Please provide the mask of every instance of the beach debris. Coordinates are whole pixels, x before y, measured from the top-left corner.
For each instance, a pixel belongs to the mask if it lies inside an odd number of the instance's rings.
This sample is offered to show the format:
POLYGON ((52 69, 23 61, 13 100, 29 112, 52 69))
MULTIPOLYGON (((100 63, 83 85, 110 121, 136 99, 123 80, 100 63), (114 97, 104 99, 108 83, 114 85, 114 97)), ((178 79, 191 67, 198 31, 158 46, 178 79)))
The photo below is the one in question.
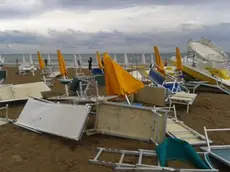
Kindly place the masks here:
POLYGON ((21 100, 27 100, 29 97, 42 98, 41 92, 44 92, 52 90, 43 82, 36 82, 34 83, 21 84, 13 85, 12 84, 6 85, 1 85, 0 88, 0 103, 7 102, 9 102, 21 100))
POLYGON ((16 161, 16 162, 20 162, 24 160, 18 155, 13 155, 10 157, 16 161))
POLYGON ((83 133, 90 109, 90 105, 75 105, 56 103, 51 102, 40 99, 29 98, 17 121, 16 120, 15 124, 26 129, 34 131, 42 132, 59 136, 71 139, 76 140, 76 141, 80 139, 83 133))
POLYGON ((155 112, 153 108, 149 107, 130 105, 121 103, 107 102, 97 103, 96 115, 95 128, 86 131, 88 135, 99 133, 111 135, 121 137, 154 142, 159 143, 165 138, 166 118, 167 113, 163 111, 155 112))
POLYGON ((207 147, 201 147, 201 150, 205 151, 208 155, 212 157, 218 161, 219 161, 225 164, 230 167, 230 145, 222 144, 224 145, 214 145, 210 146, 210 140, 209 142, 208 132, 223 132, 230 131, 230 128, 218 128, 208 129, 205 127, 204 126, 204 130, 206 138, 207 147))
POLYGON ((168 171, 188 172, 194 171, 199 172, 205 171, 208 172, 217 172, 218 170, 214 168, 211 163, 208 159, 203 160, 200 155, 205 156, 205 153, 197 153, 193 147, 187 142, 179 139, 171 138, 166 138, 161 144, 157 145, 156 150, 148 150, 144 149, 132 150, 120 150, 116 149, 106 148, 99 147, 96 155, 93 159, 89 159, 89 162, 95 164, 112 167, 117 171, 141 171, 164 172, 168 171), (176 169, 167 166, 167 162, 173 159, 174 160, 183 160, 188 162, 194 166, 194 168, 190 168, 182 169, 183 168, 176 169), (117 163, 116 161, 110 162, 105 160, 100 157, 103 153, 107 153, 107 157, 110 154, 115 156, 120 155, 119 161, 117 163), (125 156, 132 156, 137 158, 138 162, 125 162, 125 156), (155 164, 145 164, 144 159, 146 158, 151 158, 153 162, 159 162, 155 164))

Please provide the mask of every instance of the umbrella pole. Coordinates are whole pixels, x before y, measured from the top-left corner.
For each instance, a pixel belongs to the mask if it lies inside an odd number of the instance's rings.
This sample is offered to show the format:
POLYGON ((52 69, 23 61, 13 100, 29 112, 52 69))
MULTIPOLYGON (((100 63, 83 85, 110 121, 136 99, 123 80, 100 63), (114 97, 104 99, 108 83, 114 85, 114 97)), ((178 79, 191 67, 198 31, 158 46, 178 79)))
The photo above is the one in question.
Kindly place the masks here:
POLYGON ((125 96, 126 100, 129 105, 131 105, 131 104, 126 94, 125 96))
MULTIPOLYGON (((68 88, 67 84, 63 84, 65 85, 65 90, 66 96, 69 96, 68 88)), ((63 77, 64 81, 66 78, 65 74, 63 77)))
POLYGON ((44 74, 44 70, 42 69, 43 76, 43 80, 46 85, 46 78, 44 74))

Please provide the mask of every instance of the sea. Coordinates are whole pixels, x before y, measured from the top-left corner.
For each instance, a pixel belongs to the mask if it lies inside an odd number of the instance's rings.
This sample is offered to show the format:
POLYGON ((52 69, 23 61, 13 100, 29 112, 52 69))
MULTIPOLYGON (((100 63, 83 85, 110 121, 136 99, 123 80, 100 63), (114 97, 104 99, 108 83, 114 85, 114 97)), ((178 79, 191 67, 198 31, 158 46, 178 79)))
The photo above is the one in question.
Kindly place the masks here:
MULTIPOLYGON (((20 64, 22 61, 22 56, 24 56, 26 60, 29 64, 29 54, 3 54, 0 56, 4 57, 4 64, 11 65, 12 65, 16 64, 16 60, 17 58, 20 64)), ((140 53, 126 53, 128 58, 129 64, 133 65, 140 64, 142 54, 140 53)), ((89 57, 90 58, 91 56, 93 60, 93 65, 97 65, 96 54, 78 54, 81 56, 82 62, 82 66, 87 66, 89 57)), ((74 54, 63 54, 64 60, 65 58, 66 65, 70 65, 72 66, 74 62, 74 54)), ((125 63, 124 62, 124 53, 116 53, 117 62, 121 64, 125 63)), ((57 55, 55 54, 50 54, 51 64, 55 65, 58 64, 57 55)), ((161 58, 164 59, 169 59, 173 56, 175 56, 175 53, 161 53, 161 58)), ((151 62, 151 53, 145 53, 146 62, 147 64, 151 62)), ((34 64, 38 64, 37 55, 38 54, 32 54, 31 53, 34 64)), ((43 59, 48 58, 48 54, 41 54, 43 59)), ((114 57, 114 53, 111 53, 110 55, 113 59, 114 57)), ((182 57, 186 55, 186 53, 181 53, 181 55, 182 57)), ((227 57, 230 57, 230 53, 225 53, 229 56, 227 57)), ((155 58, 154 54, 153 57, 155 58)))

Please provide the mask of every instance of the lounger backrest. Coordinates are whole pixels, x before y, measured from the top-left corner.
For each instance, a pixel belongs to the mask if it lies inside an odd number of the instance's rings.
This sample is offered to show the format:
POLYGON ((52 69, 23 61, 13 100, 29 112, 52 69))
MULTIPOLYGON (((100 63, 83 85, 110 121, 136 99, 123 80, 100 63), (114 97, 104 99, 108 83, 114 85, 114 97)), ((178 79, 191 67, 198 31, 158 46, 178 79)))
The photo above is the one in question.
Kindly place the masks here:
POLYGON ((197 153, 193 147, 187 142, 176 138, 166 138, 162 143, 157 146, 156 150, 157 156, 162 167, 165 167, 167 163, 167 161, 172 160, 180 160, 189 162, 195 166, 200 169, 209 169, 208 165, 205 163, 197 153))
POLYGON ((102 70, 98 68, 93 68, 92 70, 92 74, 95 75, 99 75, 103 74, 102 70))
POLYGON ((160 85, 164 85, 163 84, 165 80, 164 76, 163 76, 155 70, 153 69, 152 68, 149 72, 149 77, 153 80, 158 84, 160 85))

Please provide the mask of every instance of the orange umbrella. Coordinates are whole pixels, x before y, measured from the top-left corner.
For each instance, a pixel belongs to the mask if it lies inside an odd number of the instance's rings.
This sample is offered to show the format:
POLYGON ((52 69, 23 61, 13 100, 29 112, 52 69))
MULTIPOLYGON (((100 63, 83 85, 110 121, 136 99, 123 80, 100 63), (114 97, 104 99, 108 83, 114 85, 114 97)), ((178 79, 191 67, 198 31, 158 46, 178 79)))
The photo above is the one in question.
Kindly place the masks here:
POLYGON ((101 60, 99 51, 96 51, 96 56, 98 64, 98 66, 102 71, 103 69, 102 61, 101 60))
POLYGON ((64 59, 62 55, 60 50, 57 50, 57 53, 59 65, 60 74, 63 76, 67 76, 67 72, 64 59))
POLYGON ((165 74, 164 65, 162 60, 157 46, 154 46, 154 52, 156 60, 157 69, 160 73, 165 74))
POLYGON ((39 65, 41 70, 43 70, 45 68, 45 64, 44 61, 41 56, 40 52, 38 51, 37 53, 39 65))
POLYGON ((106 90, 108 95, 115 95, 124 96, 132 94, 138 91, 139 89, 144 88, 144 84, 140 81, 136 79, 131 75, 111 58, 108 53, 104 53, 104 59, 103 57, 104 63, 104 69, 106 85, 106 90))
POLYGON ((182 60, 179 48, 177 46, 176 49, 176 56, 177 64, 177 68, 178 70, 182 70, 183 66, 182 64, 182 60))

